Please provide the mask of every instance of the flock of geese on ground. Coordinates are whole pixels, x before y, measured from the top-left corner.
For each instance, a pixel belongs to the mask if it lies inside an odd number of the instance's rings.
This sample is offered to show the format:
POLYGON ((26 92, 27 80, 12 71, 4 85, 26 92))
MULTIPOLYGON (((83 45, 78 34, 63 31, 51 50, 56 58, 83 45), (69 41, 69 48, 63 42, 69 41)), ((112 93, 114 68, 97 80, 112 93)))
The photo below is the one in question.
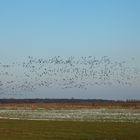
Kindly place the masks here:
POLYGON ((132 67, 127 64, 127 62, 123 61, 122 62, 114 61, 108 57, 104 56, 100 58, 97 58, 92 56, 76 58, 71 56, 72 57, 63 58, 59 56, 54 57, 46 59, 42 58, 35 58, 30 56, 23 62, 13 62, 10 64, 4 64, 0 61, 0 94, 10 93, 29 92, 33 92, 37 89, 44 88, 54 88, 69 89, 71 88, 86 89, 94 87, 99 87, 103 86, 107 87, 114 86, 133 86, 138 85, 139 87, 140 81, 140 70, 136 67, 132 67))

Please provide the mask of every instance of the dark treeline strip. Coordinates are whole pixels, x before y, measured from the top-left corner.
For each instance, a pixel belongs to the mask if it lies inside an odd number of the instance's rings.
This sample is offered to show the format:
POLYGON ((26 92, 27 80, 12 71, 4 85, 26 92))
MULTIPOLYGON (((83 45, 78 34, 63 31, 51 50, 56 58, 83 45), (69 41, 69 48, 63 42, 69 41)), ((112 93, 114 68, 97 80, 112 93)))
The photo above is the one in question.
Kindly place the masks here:
POLYGON ((95 99, 75 99, 71 98, 73 99, 0 99, 0 103, 140 103, 140 100, 128 100, 124 101, 120 100, 111 100, 95 99))

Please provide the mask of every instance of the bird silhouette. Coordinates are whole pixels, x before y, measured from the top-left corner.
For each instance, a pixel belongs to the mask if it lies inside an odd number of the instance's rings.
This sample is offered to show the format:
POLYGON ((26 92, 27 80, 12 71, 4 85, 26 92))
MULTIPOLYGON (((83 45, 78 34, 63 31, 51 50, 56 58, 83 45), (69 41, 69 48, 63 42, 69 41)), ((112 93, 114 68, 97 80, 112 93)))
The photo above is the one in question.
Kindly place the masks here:
POLYGON ((76 58, 72 56, 65 58, 61 58, 60 56, 56 56, 51 58, 46 59, 42 58, 36 58, 29 56, 25 61, 21 62, 13 62, 10 64, 4 64, 0 61, 0 94, 9 92, 13 93, 17 93, 27 91, 34 92, 36 89, 44 87, 49 88, 59 88, 63 89, 76 88, 85 90, 92 87, 97 86, 101 87, 102 86, 126 86, 130 87, 131 86, 140 85, 140 69, 137 67, 130 67, 126 61, 118 62, 120 61, 114 61, 110 58, 106 56, 100 57, 102 58, 97 58, 92 56, 76 58))

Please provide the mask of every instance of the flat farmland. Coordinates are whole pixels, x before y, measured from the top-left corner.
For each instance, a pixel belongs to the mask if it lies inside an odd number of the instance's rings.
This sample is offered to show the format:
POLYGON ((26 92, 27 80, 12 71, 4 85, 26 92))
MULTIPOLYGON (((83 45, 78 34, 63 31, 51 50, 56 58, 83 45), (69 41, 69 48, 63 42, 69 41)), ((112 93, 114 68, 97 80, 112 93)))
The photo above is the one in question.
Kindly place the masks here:
POLYGON ((30 120, 55 120, 64 121, 62 120, 69 121, 98 121, 105 122, 103 121, 114 122, 140 122, 140 107, 138 103, 124 104, 117 103, 112 104, 108 103, 98 103, 94 104, 88 103, 31 103, 25 104, 21 103, 23 104, 1 104, 0 107, 0 118, 3 119, 11 119, 30 120))
POLYGON ((140 123, 134 123, 122 122, 124 123, 118 122, 94 122, 66 121, 44 121, 24 120, 14 120, 0 119, 0 139, 3 140, 54 140, 139 140, 140 136, 139 129, 140 131, 140 123))
POLYGON ((140 129, 140 104, 138 103, 107 103, 19 103, 5 103, 0 105, 0 140, 60 140, 140 140, 140 135, 139 131, 140 129))
POLYGON ((0 103, 0 109, 24 109, 26 110, 30 109, 34 110, 39 109, 44 109, 48 110, 55 109, 64 109, 68 110, 75 109, 98 109, 102 108, 113 109, 140 109, 140 102, 114 102, 110 103, 106 102, 105 103, 99 102, 101 103, 92 102, 94 103, 90 102, 83 103, 79 102, 72 102, 66 103, 68 102, 61 102, 63 103, 59 102, 55 102, 51 103, 0 103))

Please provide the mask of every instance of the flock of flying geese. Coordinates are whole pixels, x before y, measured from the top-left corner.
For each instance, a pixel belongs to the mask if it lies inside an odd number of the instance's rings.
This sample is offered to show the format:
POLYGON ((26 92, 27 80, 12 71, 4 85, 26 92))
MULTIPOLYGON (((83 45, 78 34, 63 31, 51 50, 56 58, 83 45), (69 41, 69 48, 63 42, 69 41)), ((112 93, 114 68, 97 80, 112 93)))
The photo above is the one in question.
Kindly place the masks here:
POLYGON ((10 64, 6 64, 0 63, 0 94, 4 94, 9 92, 9 94, 13 93, 26 92, 33 92, 37 89, 44 88, 60 88, 64 89, 75 88, 86 89, 94 87, 99 87, 103 86, 107 87, 114 86, 132 86, 140 84, 140 70, 136 67, 132 67, 128 65, 126 61, 120 62, 111 60, 109 57, 105 56, 98 58, 92 56, 76 58, 71 56, 72 57, 63 58, 59 56, 54 57, 46 59, 40 58, 35 58, 30 56, 23 62, 13 62, 10 64))

